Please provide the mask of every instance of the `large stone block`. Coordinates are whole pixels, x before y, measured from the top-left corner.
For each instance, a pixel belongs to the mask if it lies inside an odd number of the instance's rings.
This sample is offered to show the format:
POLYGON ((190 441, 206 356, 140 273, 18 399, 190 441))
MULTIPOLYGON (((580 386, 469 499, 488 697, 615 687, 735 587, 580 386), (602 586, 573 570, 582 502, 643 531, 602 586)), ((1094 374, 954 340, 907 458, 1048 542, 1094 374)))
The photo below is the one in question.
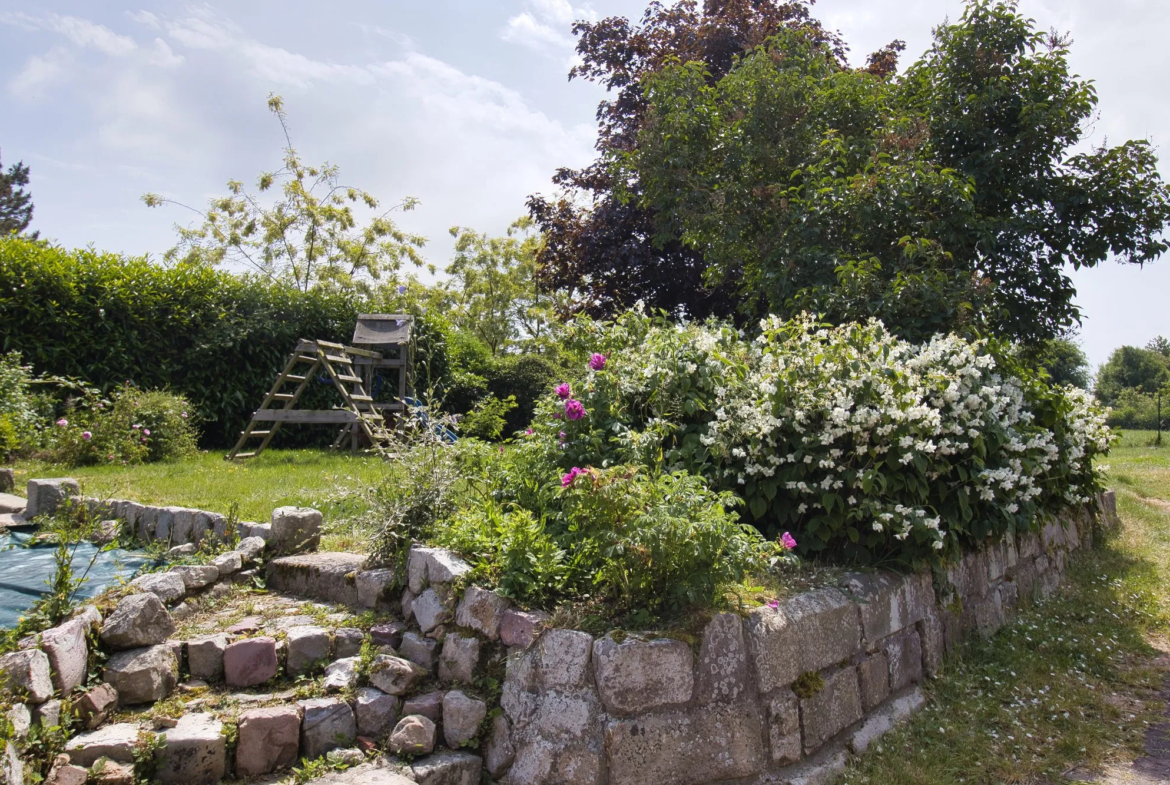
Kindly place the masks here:
POLYGON ((365 563, 365 557, 357 554, 323 552, 276 558, 267 564, 267 585, 270 590, 302 597, 353 606, 357 605, 356 575, 365 563))
POLYGON ((933 605, 933 586, 929 571, 902 576, 884 573, 872 574, 853 574, 848 576, 842 585, 858 604, 864 642, 870 650, 878 640, 916 623, 921 620, 933 605))
POLYGON ((424 716, 435 722, 440 722, 442 717, 442 700, 445 694, 443 691, 433 691, 407 699, 403 704, 401 716, 416 715, 424 716))
POLYGON ((355 710, 358 735, 380 740, 384 739, 396 724, 399 699, 372 687, 363 687, 356 693, 355 710))
POLYGON ((87 634, 93 625, 89 619, 78 617, 44 632, 41 637, 41 646, 48 658, 51 668, 53 685, 61 695, 66 695, 84 682, 87 675, 89 644, 87 634))
POLYGON ((156 702, 168 696, 176 687, 178 675, 178 662, 173 648, 167 643, 148 647, 121 652, 111 656, 106 664, 103 677, 118 693, 120 705, 125 706, 156 702))
POLYGON ((203 636, 189 641, 187 645, 189 670, 192 677, 210 682, 218 682, 224 680, 224 660, 225 652, 229 644, 229 638, 225 633, 203 636))
POLYGON ((295 626, 287 629, 287 650, 286 671, 292 675, 299 675, 318 670, 326 664, 330 654, 330 641, 328 631, 323 627, 311 626, 295 626))
POLYGON ((692 651, 688 645, 680 641, 668 639, 642 640, 634 636, 626 636, 620 643, 608 636, 594 642, 592 655, 598 692, 608 711, 614 716, 627 716, 687 702, 691 699, 694 684, 692 651))
POLYGON ((226 766, 226 743, 221 722, 209 713, 192 713, 180 717, 175 727, 168 729, 165 734, 165 746, 156 753, 157 766, 155 776, 158 782, 168 785, 213 785, 223 778, 226 766))
POLYGON ((768 704, 769 740, 771 759, 774 763, 783 764, 794 763, 800 759, 802 753, 799 702, 795 694, 789 689, 783 689, 772 697, 768 704))
POLYGON ((100 758, 104 757, 116 762, 127 763, 134 763, 134 750, 139 734, 139 726, 129 723, 108 725, 96 731, 78 734, 66 742, 64 753, 68 755, 72 764, 88 768, 100 758))
POLYGON ((105 621, 101 634, 101 641, 114 650, 122 650, 160 644, 169 638, 175 631, 175 625, 162 601, 153 593, 145 592, 122 598, 115 609, 105 621))
POLYGON ((427 671, 412 662, 401 658, 388 655, 377 655, 372 663, 368 677, 371 685, 391 695, 402 695, 410 691, 412 686, 427 675, 427 671))
POLYGON ((533 644, 542 631, 548 618, 547 614, 537 611, 526 612, 515 609, 510 609, 501 614, 500 639, 506 646, 526 649, 533 644))
POLYGON ((841 592, 835 589, 822 589, 803 594, 780 604, 778 609, 765 607, 754 610, 748 617, 749 646, 755 663, 760 692, 765 693, 792 683, 804 672, 816 671, 849 659, 858 651, 861 637, 857 607, 841 592))
POLYGON ((297 762, 300 739, 300 714, 295 706, 277 706, 244 711, 240 714, 238 722, 238 744, 236 752, 236 775, 242 777, 259 776, 292 766, 297 762))
POLYGON ((762 720, 757 711, 747 706, 713 704, 706 707, 690 710, 654 712, 638 718, 612 721, 606 726, 605 743, 611 785, 644 785, 648 783, 672 783, 690 785, 752 776, 764 769, 765 757, 763 746, 762 720))
POLYGON ((343 692, 354 689, 359 681, 360 657, 350 657, 336 660, 328 665, 324 670, 323 687, 327 693, 343 692))
POLYGON ((889 692, 897 692, 909 684, 921 682, 923 663, 921 641, 915 629, 908 629, 887 639, 882 646, 889 663, 889 692))
POLYGON ((275 677, 277 670, 276 640, 265 636, 238 641, 227 646, 224 652, 224 671, 226 684, 231 687, 247 687, 262 684, 275 677))
POLYGON ((809 697, 801 699, 800 703, 805 754, 811 754, 836 734, 861 719, 863 715, 857 674, 854 668, 843 668, 824 675, 824 685, 822 689, 809 697))
POLYGON ((453 618, 451 592, 446 586, 433 586, 423 591, 413 602, 411 606, 415 619, 424 634, 447 622, 453 618))
POLYGON ((482 774, 482 761, 479 756, 465 752, 443 752, 415 760, 412 764, 412 772, 415 782, 419 785, 480 785, 482 774))
MULTIPOLYGON (((880 651, 864 659, 858 666, 858 675, 862 706, 864 711, 869 711, 884 701, 890 691, 890 668, 886 653, 880 651)), ((899 678, 903 677, 904 665, 899 663, 899 678)))
POLYGON ((504 613, 510 606, 510 601, 500 596, 495 592, 477 587, 468 587, 457 607, 455 619, 457 625, 469 628, 481 633, 491 640, 499 640, 500 628, 504 613))
POLYGON ((513 764, 501 780, 501 785, 528 785, 532 783, 559 783, 565 785, 598 785, 615 782, 606 778, 604 754, 599 745, 539 742, 525 745, 518 748, 513 764))
POLYGON ((53 689, 49 659, 44 652, 33 649, 10 652, 0 657, 0 673, 3 677, 5 687, 19 697, 26 698, 29 702, 37 704, 42 703, 52 697, 53 689))
POLYGON ((395 585, 395 570, 388 568, 364 570, 358 572, 355 579, 358 605, 363 608, 372 609, 388 605, 390 599, 388 595, 389 590, 395 585))
POLYGON ((420 715, 409 715, 403 717, 396 725, 390 736, 388 746, 391 752, 398 754, 426 755, 433 751, 435 744, 437 731, 434 722, 428 718, 420 715))
POLYGON ((512 764, 515 759, 516 750, 511 737, 511 724, 505 716, 498 714, 493 718, 488 738, 484 748, 484 765, 491 776, 498 778, 502 776, 512 764))
POLYGON ((889 705, 868 716, 862 726, 853 733, 849 741, 849 745, 853 752, 860 755, 866 751, 872 742, 925 706, 925 698, 920 688, 915 688, 911 693, 893 700, 889 705))
POLYGON ((551 629, 542 634, 537 645, 536 672, 541 684, 547 688, 567 688, 583 686, 588 682, 589 668, 593 639, 589 634, 579 631, 563 629, 551 629))
POLYGON ((694 695, 695 699, 701 703, 721 701, 729 702, 738 700, 750 690, 747 647, 743 629, 743 621, 737 614, 725 613, 716 615, 706 626, 700 651, 694 695))
POLYGON ((13 468, 0 468, 0 493, 11 493, 15 487, 15 474, 13 468))
POLYGON ((401 636, 401 640, 398 650, 400 656, 412 662, 429 671, 434 672, 438 663, 438 656, 439 643, 431 638, 426 638, 412 632, 407 632, 401 636))
POLYGON ((932 612, 918 625, 918 629, 923 655, 923 669, 926 676, 933 678, 937 676, 941 670, 946 649, 943 624, 937 613, 932 612))
POLYGON ((153 593, 164 603, 171 603, 184 597, 186 593, 186 586, 181 576, 169 571, 161 573, 153 573, 141 576, 131 581, 131 585, 143 592, 153 593))
POLYGON ((216 582, 220 576, 218 568, 210 565, 182 565, 172 569, 183 580, 185 588, 188 592, 196 591, 216 582))
POLYGON ((339 628, 334 631, 334 656, 338 658, 345 658, 359 656, 365 635, 359 628, 339 628))
POLYGON ((356 724, 353 712, 348 703, 343 700, 335 698, 301 700, 297 704, 303 715, 301 732, 302 750, 304 757, 311 759, 320 757, 331 750, 352 746, 356 738, 356 724))
POLYGON ((80 489, 78 481, 72 478, 55 478, 51 479, 32 479, 27 482, 26 491, 27 498, 24 516, 28 521, 40 516, 50 516, 66 505, 67 501, 76 497, 80 497, 80 489))
POLYGON ((81 722, 89 729, 97 728, 104 722, 110 713, 116 710, 118 703, 118 694, 114 687, 107 683, 102 683, 86 691, 84 695, 74 704, 74 711, 81 722))
POLYGON ((292 507, 281 507, 274 510, 271 517, 271 533, 268 542, 274 553, 290 553, 316 550, 319 545, 323 515, 318 511, 310 508, 292 507))
POLYGON ((446 693, 443 699, 442 710, 442 721, 444 738, 448 747, 456 749, 477 736, 481 722, 487 717, 487 706, 485 702, 470 697, 458 690, 453 690, 446 693))
POLYGON ((216 568, 221 577, 229 576, 238 572, 242 569, 243 563, 242 555, 236 551, 228 551, 218 556, 212 561, 212 565, 216 568))
POLYGON ((444 681, 470 683, 474 681, 480 654, 480 643, 478 639, 471 637, 465 637, 452 633, 445 636, 439 659, 438 672, 439 678, 444 681))

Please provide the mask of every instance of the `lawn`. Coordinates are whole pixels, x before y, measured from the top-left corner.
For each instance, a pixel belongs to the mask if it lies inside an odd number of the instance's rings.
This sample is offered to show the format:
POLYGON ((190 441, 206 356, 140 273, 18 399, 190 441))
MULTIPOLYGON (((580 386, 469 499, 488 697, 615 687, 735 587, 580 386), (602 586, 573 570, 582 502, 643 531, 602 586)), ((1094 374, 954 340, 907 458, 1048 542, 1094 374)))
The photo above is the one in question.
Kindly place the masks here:
POLYGON ((1166 677, 1170 610, 1170 447, 1153 449, 1151 432, 1125 432, 1109 459, 1110 485, 1116 489, 1122 525, 1105 543, 1071 561, 1065 588, 1052 601, 1023 614, 990 642, 970 644, 961 659, 949 662, 942 677, 928 685, 929 707, 850 766, 844 783, 1044 783, 1064 781, 1064 772, 1107 772, 1141 754, 1142 738, 1149 724, 1159 722, 1164 708, 1154 694, 1166 677))

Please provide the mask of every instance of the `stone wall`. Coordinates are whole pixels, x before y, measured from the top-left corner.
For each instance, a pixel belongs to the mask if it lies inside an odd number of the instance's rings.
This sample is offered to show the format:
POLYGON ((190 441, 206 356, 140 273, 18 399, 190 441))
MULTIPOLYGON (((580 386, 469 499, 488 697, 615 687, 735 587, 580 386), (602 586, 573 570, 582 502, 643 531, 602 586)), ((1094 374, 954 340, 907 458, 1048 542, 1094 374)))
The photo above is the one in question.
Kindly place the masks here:
MULTIPOLYGON (((899 576, 889 573, 851 574, 837 587, 819 589, 743 615, 719 614, 710 621, 697 645, 665 637, 612 634, 598 638, 576 630, 548 629, 528 648, 510 650, 502 698, 503 715, 496 722, 484 762, 508 785, 551 783, 602 785, 737 783, 806 783, 827 780, 883 733, 924 705, 922 679, 936 675, 945 657, 968 635, 990 636, 1012 617, 1017 607, 1047 598, 1059 587, 1068 552, 1091 544, 1093 524, 1088 513, 1047 524, 1041 533, 1023 536, 966 556, 937 581, 930 572, 899 576)), ((1112 493, 1100 499, 1101 521, 1116 520, 1112 493)))

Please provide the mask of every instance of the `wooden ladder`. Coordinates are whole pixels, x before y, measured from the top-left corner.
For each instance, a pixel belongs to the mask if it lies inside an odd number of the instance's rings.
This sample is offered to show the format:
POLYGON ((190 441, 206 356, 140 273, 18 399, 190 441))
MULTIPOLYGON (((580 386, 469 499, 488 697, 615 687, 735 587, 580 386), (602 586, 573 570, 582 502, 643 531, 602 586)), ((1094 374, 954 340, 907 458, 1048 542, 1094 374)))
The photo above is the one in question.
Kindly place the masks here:
POLYGON ((226 459, 230 460, 256 457, 267 447, 283 422, 320 423, 347 423, 335 444, 335 448, 351 430, 349 424, 357 424, 358 430, 351 432, 355 447, 358 432, 364 434, 371 444, 377 445, 389 437, 383 424, 384 417, 378 412, 362 378, 354 369, 352 355, 376 360, 382 358, 379 353, 325 341, 310 341, 302 339, 274 383, 226 459), (328 411, 294 411, 297 403, 310 381, 322 367, 344 400, 344 408, 328 411), (247 452, 243 451, 249 439, 261 439, 259 445, 247 452), (293 374, 297 366, 307 364, 309 369, 293 374), (296 384, 292 392, 282 392, 286 385, 296 384))

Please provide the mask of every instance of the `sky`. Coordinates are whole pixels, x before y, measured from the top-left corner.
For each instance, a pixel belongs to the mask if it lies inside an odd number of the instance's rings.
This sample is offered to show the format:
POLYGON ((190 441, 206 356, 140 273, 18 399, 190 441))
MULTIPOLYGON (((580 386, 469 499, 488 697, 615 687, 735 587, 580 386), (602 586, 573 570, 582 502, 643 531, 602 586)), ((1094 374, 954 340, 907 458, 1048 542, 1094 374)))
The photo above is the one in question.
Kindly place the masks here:
MULTIPOLYGON (((175 242, 175 223, 189 224, 193 215, 178 207, 147 208, 139 197, 149 191, 197 208, 225 192, 228 179, 253 182, 260 171, 278 169, 284 139, 265 102, 271 92, 284 97, 293 142, 305 161, 339 165, 343 182, 372 192, 388 208, 408 196, 421 200, 417 209, 395 216, 401 228, 430 238, 423 255, 440 269, 450 261, 452 225, 501 234, 523 211, 527 195, 553 192, 550 179, 557 167, 582 165, 593 159, 595 109, 604 94, 596 85, 566 78, 574 57, 571 22, 617 15, 640 18, 645 1, 597 0, 575 6, 571 0, 437 0, 427 3, 375 0, 126 3, 103 0, 0 0, 0 155, 6 167, 19 160, 30 166, 35 210, 32 228, 64 245, 159 256, 175 242)), ((1147 137, 1166 159, 1161 172, 1170 177, 1170 110, 1165 81, 1170 72, 1170 3, 1158 0, 1021 0, 1020 8, 1041 26, 1072 34, 1072 69, 1097 85, 1100 113, 1087 131, 1087 145, 1147 137)), ((1170 336, 1170 258, 1141 269, 1112 262, 1073 274, 1085 320, 1079 339, 1094 366, 1121 344, 1141 345, 1157 334, 1170 336)), ((904 66, 926 50, 933 26, 962 13, 958 0, 819 0, 813 12, 848 41, 854 65, 895 37, 907 41, 904 66)))

